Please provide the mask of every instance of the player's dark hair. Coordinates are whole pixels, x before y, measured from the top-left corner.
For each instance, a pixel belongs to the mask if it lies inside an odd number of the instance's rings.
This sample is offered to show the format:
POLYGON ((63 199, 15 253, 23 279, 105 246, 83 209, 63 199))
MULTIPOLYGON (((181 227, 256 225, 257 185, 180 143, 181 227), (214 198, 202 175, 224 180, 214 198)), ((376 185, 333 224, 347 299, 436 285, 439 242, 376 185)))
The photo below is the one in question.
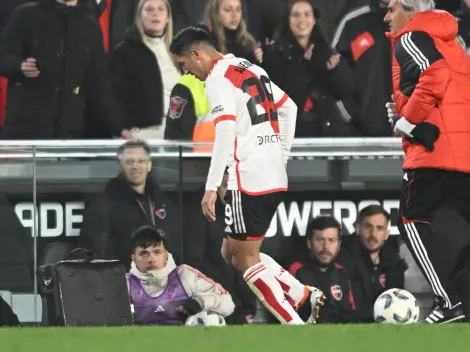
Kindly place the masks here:
POLYGON ((183 55, 190 50, 193 46, 198 44, 203 43, 213 46, 211 36, 208 31, 204 30, 201 26, 191 26, 183 29, 175 35, 169 49, 172 54, 179 56, 183 55))
POLYGON ((382 207, 379 205, 369 205, 361 210, 357 219, 356 224, 361 224, 366 217, 382 214, 386 219, 388 224, 388 222, 390 222, 391 217, 389 213, 382 207))
POLYGON ((164 231, 152 225, 144 225, 132 233, 131 238, 132 252, 133 254, 138 247, 147 248, 153 246, 163 243, 163 244, 167 249, 166 239, 166 235, 164 231))
POLYGON ((150 155, 150 147, 148 143, 142 140, 130 140, 120 146, 119 147, 117 151, 117 158, 120 159, 125 151, 128 149, 137 148, 143 148, 146 153, 146 154, 150 155))
POLYGON ((307 227, 307 229, 306 236, 309 241, 313 236, 313 232, 316 230, 317 231, 322 231, 330 228, 334 228, 338 230, 338 239, 341 239, 341 225, 333 216, 329 216, 321 215, 323 216, 318 216, 311 220, 307 227))

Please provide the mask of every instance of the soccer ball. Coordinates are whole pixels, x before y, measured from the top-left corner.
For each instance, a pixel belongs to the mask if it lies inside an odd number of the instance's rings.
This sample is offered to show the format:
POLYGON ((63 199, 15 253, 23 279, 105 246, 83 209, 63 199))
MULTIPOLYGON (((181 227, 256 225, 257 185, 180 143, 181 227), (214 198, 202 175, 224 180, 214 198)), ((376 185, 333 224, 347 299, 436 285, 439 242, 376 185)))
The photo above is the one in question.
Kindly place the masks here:
POLYGON ((189 317, 186 321, 185 325, 188 326, 225 326, 226 324, 225 320, 223 316, 217 313, 213 312, 201 312, 189 317))
POLYGON ((382 293, 377 299, 374 305, 374 318, 376 322, 381 323, 404 324, 409 324, 416 323, 419 318, 419 307, 417 304, 416 298, 407 290, 393 288, 395 289, 390 289, 382 293))

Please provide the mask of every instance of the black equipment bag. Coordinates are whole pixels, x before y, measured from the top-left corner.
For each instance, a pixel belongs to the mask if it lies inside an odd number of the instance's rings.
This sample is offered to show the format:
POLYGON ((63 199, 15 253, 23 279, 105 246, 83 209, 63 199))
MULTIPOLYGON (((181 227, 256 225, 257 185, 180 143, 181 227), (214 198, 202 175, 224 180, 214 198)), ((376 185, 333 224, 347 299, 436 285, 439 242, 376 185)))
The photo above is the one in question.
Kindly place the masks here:
POLYGON ((125 266, 122 262, 115 260, 71 260, 61 261, 55 264, 41 266, 38 270, 38 278, 42 297, 45 298, 47 311, 45 315, 47 320, 46 324, 54 326, 112 326, 133 325, 133 318, 128 291, 125 266))

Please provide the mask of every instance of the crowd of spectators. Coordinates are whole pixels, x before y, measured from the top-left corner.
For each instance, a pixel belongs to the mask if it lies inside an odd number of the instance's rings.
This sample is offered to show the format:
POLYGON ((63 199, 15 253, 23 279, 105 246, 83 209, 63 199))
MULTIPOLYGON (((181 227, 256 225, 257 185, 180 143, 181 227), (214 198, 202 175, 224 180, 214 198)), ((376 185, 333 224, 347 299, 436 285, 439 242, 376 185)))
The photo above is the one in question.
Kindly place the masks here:
MULTIPOLYGON (((275 83, 290 95, 299 108, 296 137, 343 137, 354 136, 379 137, 392 135, 384 106, 390 100, 391 88, 390 45, 384 34, 388 29, 383 20, 389 0, 196 0, 7 0, 0 3, 0 119, 2 139, 103 139, 116 137, 139 138, 193 139, 193 130, 201 118, 200 97, 191 103, 194 92, 181 97, 180 81, 186 76, 172 60, 168 48, 174 34, 187 25, 202 25, 212 33, 215 46, 222 54, 233 53, 263 67, 275 83)), ((466 47, 470 33, 468 0, 462 0, 462 7, 456 14, 461 28, 459 40, 466 47)), ((441 5, 452 6, 451 1, 440 1, 441 5)))

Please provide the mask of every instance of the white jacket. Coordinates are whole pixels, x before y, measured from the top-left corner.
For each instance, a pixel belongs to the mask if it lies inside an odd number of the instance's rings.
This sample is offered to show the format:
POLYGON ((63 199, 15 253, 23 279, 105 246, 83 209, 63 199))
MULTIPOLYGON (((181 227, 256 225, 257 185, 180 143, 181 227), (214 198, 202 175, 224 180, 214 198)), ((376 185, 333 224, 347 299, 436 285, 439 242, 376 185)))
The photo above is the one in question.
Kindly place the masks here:
POLYGON ((187 265, 182 265, 177 267, 171 254, 169 253, 167 264, 163 269, 150 271, 146 273, 141 273, 133 262, 131 266, 130 274, 141 280, 145 290, 150 296, 155 297, 159 295, 166 287, 169 273, 176 269, 178 270, 178 274, 185 290, 189 297, 197 301, 201 306, 203 311, 212 311, 220 314, 225 317, 231 315, 235 308, 232 298, 229 292, 225 290, 222 286, 195 269, 187 265))

